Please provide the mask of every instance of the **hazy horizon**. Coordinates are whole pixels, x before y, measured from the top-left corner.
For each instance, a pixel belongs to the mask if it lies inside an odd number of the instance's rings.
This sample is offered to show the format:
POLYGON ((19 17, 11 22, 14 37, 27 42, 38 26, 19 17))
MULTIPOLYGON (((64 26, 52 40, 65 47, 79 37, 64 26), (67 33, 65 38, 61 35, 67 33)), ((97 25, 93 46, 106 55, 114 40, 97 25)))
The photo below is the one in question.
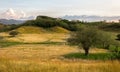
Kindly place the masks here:
POLYGON ((57 17, 67 15, 90 15, 107 16, 120 16, 120 3, 119 5, 120 1, 118 0, 91 0, 93 1, 87 0, 1 0, 0 5, 1 6, 0 13, 0 18, 6 18, 11 19, 9 18, 16 19, 22 19, 27 18, 31 16, 44 15, 48 16, 57 17))

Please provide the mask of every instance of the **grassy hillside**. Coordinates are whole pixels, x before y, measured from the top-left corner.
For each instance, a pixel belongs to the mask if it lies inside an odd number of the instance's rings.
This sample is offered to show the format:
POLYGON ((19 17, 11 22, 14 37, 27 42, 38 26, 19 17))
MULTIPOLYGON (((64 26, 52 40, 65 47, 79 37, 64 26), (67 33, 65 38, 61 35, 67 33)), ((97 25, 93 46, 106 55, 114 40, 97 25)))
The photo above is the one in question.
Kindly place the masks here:
POLYGON ((24 33, 22 34, 27 33, 29 34, 30 32, 30 34, 35 33, 39 33, 37 34, 46 32, 43 28, 31 26, 22 26, 20 27, 16 29, 14 29, 20 33, 24 33))
POLYGON ((47 33, 69 33, 69 31, 68 30, 61 27, 55 26, 57 27, 45 28, 38 27, 32 26, 22 26, 14 30, 17 31, 22 34, 34 34, 47 33))
POLYGON ((57 33, 69 33, 70 31, 64 28, 57 26, 56 27, 52 27, 48 29, 49 31, 57 33))

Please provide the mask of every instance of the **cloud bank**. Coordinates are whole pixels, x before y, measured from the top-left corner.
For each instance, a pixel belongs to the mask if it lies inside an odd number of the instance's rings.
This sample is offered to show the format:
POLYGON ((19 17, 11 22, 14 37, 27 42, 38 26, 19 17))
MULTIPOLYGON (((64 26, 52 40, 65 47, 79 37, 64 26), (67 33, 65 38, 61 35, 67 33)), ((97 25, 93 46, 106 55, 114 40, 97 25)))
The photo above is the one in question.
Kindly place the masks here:
POLYGON ((10 8, 4 12, 0 14, 0 19, 14 19, 18 20, 19 19, 25 20, 29 19, 33 19, 35 17, 29 18, 32 16, 28 17, 27 17, 26 13, 23 11, 22 10, 18 11, 15 10, 11 8, 10 8))

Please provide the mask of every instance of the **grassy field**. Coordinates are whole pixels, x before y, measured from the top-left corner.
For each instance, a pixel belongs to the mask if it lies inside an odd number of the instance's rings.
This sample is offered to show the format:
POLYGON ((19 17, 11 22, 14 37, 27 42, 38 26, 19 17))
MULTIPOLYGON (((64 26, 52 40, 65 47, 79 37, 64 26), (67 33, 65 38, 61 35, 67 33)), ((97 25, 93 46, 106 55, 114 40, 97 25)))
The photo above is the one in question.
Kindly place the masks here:
POLYGON ((4 39, 6 39, 8 41, 19 42, 30 43, 43 42, 47 41, 58 42, 65 42, 65 40, 68 36, 68 34, 62 33, 50 33, 36 34, 20 34, 15 37, 10 37, 8 33, 1 33, 0 35, 4 37, 4 39))
MULTIPOLYGON (((80 52, 80 53, 84 52, 80 49, 79 51, 77 47, 72 47, 65 45, 48 45, 30 44, 26 44, 22 45, 18 45, 2 48, 0 50, 0 72, 119 72, 120 64, 120 62, 116 60, 112 61, 108 61, 94 60, 76 59, 68 59, 63 57, 63 55, 76 52, 76 53, 80 52)), ((100 49, 91 49, 90 53, 98 53, 107 52, 107 51, 100 49)))
MULTIPOLYGON (((119 72, 120 66, 120 61, 116 60, 111 61, 109 60, 90 60, 82 59, 82 58, 78 56, 78 54, 82 54, 85 52, 81 49, 79 49, 75 46, 69 46, 64 43, 66 38, 68 37, 68 35, 63 33, 55 33, 49 34, 51 33, 37 34, 21 34, 17 36, 12 38, 6 33, 5 33, 0 34, 0 35, 4 36, 4 39, 8 41, 14 42, 7 46, 0 48, 0 72, 119 72), (68 58, 64 56, 68 56, 73 58, 69 58, 68 58), (74 57, 76 56, 77 53, 78 58, 74 57), (71 53, 72 55, 70 55, 71 53), (73 57, 71 56, 73 55, 73 57), (17 42, 19 43, 16 43, 17 42), (62 44, 59 44, 60 43, 62 44)), ((97 56, 109 53, 109 51, 103 49, 93 48, 90 51, 90 53, 94 55, 99 54, 97 56)))

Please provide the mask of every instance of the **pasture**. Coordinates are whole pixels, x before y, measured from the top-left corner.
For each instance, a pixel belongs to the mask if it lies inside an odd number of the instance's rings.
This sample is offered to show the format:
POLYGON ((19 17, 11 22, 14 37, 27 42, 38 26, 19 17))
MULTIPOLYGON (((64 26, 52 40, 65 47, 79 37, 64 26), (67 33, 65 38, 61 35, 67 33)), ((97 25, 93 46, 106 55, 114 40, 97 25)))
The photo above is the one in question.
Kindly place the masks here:
MULTIPOLYGON (((82 48, 80 49, 75 46, 68 46, 66 43, 66 38, 70 37, 69 36, 68 34, 64 33, 54 33, 28 34, 20 34, 15 37, 9 37, 8 33, 1 33, 0 35, 4 37, 4 39, 8 42, 18 42, 17 44, 13 44, 3 47, 0 48, 0 72, 119 72, 120 66, 120 61, 116 60, 95 60, 88 59, 76 58, 69 55, 71 54, 75 54, 73 53, 81 54, 84 52, 82 48), (70 56, 68 57, 70 58, 64 57, 68 55, 70 56)), ((102 54, 109 53, 109 51, 104 49, 95 48, 91 48, 90 51, 91 54, 102 54)))

